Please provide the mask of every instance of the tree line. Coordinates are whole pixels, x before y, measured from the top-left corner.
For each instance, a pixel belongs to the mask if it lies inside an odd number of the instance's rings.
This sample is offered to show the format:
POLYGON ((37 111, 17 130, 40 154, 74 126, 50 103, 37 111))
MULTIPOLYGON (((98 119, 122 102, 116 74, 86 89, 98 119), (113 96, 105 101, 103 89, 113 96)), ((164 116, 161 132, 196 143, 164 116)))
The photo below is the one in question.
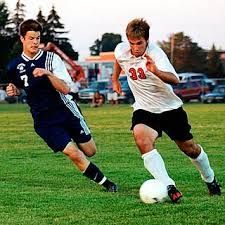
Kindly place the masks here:
MULTIPOLYGON (((202 48, 188 36, 181 32, 173 34, 165 41, 158 42, 158 45, 164 50, 177 72, 198 72, 207 74, 210 78, 224 78, 225 76, 224 62, 220 61, 220 53, 222 52, 216 49, 215 45, 208 51, 202 48)), ((5 66, 11 58, 20 53, 22 49, 21 43, 18 38, 18 29, 19 25, 25 18, 25 6, 21 0, 17 0, 15 8, 12 14, 4 1, 0 2, 0 48, 1 52, 0 57, 0 82, 5 81, 5 66)), ((64 24, 60 21, 61 19, 53 5, 47 16, 44 16, 40 8, 36 18, 43 26, 43 30, 41 39, 44 44, 51 42, 55 44, 73 60, 78 60, 79 56, 79 53, 73 49, 69 39, 64 35, 68 33, 65 29, 64 24)), ((122 38, 120 34, 108 33, 104 33, 101 38, 94 41, 93 45, 89 47, 90 55, 98 56, 100 52, 105 52, 114 51, 116 45, 122 41, 122 38)))

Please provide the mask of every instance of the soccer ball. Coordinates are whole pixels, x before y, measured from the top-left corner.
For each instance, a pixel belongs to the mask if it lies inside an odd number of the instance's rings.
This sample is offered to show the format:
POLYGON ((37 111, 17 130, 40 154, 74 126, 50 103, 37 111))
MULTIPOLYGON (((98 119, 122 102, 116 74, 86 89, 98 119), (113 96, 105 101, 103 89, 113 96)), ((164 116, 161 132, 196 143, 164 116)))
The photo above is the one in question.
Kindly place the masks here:
POLYGON ((165 201, 168 196, 167 188, 165 184, 164 184, 160 181, 156 179, 149 179, 142 184, 140 188, 139 193, 141 201, 147 204, 151 204, 165 201))

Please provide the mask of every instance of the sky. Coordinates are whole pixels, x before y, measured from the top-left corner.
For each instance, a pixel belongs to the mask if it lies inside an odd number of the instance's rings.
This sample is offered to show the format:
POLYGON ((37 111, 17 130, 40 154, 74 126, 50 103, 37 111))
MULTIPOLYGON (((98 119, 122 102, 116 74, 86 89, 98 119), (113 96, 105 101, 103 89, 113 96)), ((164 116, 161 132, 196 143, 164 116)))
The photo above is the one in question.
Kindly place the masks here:
MULTIPOLYGON (((145 18, 151 27, 150 32, 150 41, 154 42, 167 40, 171 33, 182 32, 192 38, 192 41, 197 42, 199 46, 205 49, 210 49, 214 43, 216 48, 225 50, 225 0, 113 0, 112 2, 107 0, 21 0, 25 5, 26 15, 26 19, 35 18, 40 8, 46 17, 54 4, 61 21, 65 26, 65 30, 70 31, 67 35, 74 49, 79 52, 79 60, 83 60, 90 54, 89 47, 93 45, 96 39, 100 39, 104 33, 113 33, 122 35, 123 41, 126 41, 125 30, 129 21, 135 18, 145 18)), ((4 0, 12 13, 15 8, 16 0, 4 0)))

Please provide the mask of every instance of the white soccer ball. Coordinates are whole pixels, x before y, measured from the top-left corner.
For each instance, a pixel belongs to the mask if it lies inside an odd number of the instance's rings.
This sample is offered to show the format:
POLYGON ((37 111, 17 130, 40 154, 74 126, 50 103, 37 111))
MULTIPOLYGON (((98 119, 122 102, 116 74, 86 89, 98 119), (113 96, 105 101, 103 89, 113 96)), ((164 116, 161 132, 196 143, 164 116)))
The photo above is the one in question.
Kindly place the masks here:
POLYGON ((164 202, 168 196, 167 188, 165 184, 164 184, 160 181, 156 179, 149 179, 142 184, 140 188, 139 193, 141 201, 147 204, 151 204, 160 202, 164 202))

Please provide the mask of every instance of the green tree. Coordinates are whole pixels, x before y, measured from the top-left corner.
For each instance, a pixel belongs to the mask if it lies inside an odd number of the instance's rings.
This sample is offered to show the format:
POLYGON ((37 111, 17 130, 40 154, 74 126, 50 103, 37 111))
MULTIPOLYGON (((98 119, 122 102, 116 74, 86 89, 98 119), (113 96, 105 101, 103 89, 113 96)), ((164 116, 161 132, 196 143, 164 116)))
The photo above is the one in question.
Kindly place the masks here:
POLYGON ((188 36, 184 35, 183 31, 178 33, 174 34, 170 37, 168 41, 166 41, 158 42, 160 46, 165 52, 170 60, 177 71, 178 72, 204 72, 205 68, 205 64, 206 56, 204 50, 200 47, 199 47, 197 43, 191 41, 193 40, 188 36))
POLYGON ((121 42, 122 40, 121 35, 117 34, 110 33, 107 33, 103 34, 101 42, 102 46, 102 52, 107 52, 114 51, 115 48, 117 44, 121 42))
POLYGON ((25 4, 24 4, 19 0, 17 0, 15 10, 14 8, 14 13, 12 17, 12 24, 13 22, 15 29, 17 35, 18 32, 20 23, 24 21, 25 17, 25 4))
POLYGON ((20 41, 18 39, 19 25, 24 21, 25 17, 25 4, 23 4, 21 0, 17 0, 13 15, 12 14, 12 18, 10 20, 9 26, 13 29, 13 33, 11 37, 13 44, 10 49, 10 58, 12 58, 19 54, 22 50, 22 46, 20 41))
POLYGON ((55 8, 53 5, 51 10, 49 14, 47 17, 46 23, 44 29, 44 34, 43 39, 46 45, 47 42, 52 42, 55 44, 64 52, 70 57, 75 60, 79 59, 78 58, 78 52, 74 51, 74 50, 67 37, 63 37, 62 35, 69 32, 64 30, 64 23, 63 25, 60 21, 60 17, 55 9, 55 8))
POLYGON ((11 35, 13 31, 12 28, 9 27, 10 20, 9 17, 10 13, 7 6, 5 2, 0 2, 0 34, 1 38, 3 36, 7 36, 11 35))
POLYGON ((1 51, 0 58, 0 82, 5 82, 6 80, 5 68, 10 58, 10 50, 12 47, 15 41, 15 38, 13 38, 13 29, 9 26, 10 22, 11 22, 9 17, 10 13, 6 4, 4 3, 6 2, 0 2, 0 47, 1 51))
MULTIPOLYGON (((55 44, 59 44, 61 39, 62 39, 61 35, 68 32, 64 30, 64 26, 60 21, 60 17, 55 9, 54 4, 51 9, 48 16, 47 17, 47 21, 46 25, 47 35, 48 41, 51 41, 55 43, 55 44)), ((65 39, 64 37, 63 39, 65 39)))
POLYGON ((220 54, 221 53, 217 52, 215 45, 213 43, 211 50, 207 53, 207 57, 206 70, 209 77, 223 77, 223 70, 222 63, 220 59, 220 54))
POLYGON ((120 34, 108 33, 104 33, 102 36, 101 40, 97 39, 95 40, 94 45, 93 45, 89 48, 90 50, 90 54, 93 55, 99 55, 100 52, 107 52, 114 51, 116 45, 122 41, 121 35, 120 34))
POLYGON ((41 9, 39 9, 39 11, 37 15, 37 18, 36 18, 38 22, 42 25, 43 28, 41 36, 41 40, 43 43, 47 43, 49 40, 49 38, 47 36, 47 22, 45 16, 43 14, 41 9))

